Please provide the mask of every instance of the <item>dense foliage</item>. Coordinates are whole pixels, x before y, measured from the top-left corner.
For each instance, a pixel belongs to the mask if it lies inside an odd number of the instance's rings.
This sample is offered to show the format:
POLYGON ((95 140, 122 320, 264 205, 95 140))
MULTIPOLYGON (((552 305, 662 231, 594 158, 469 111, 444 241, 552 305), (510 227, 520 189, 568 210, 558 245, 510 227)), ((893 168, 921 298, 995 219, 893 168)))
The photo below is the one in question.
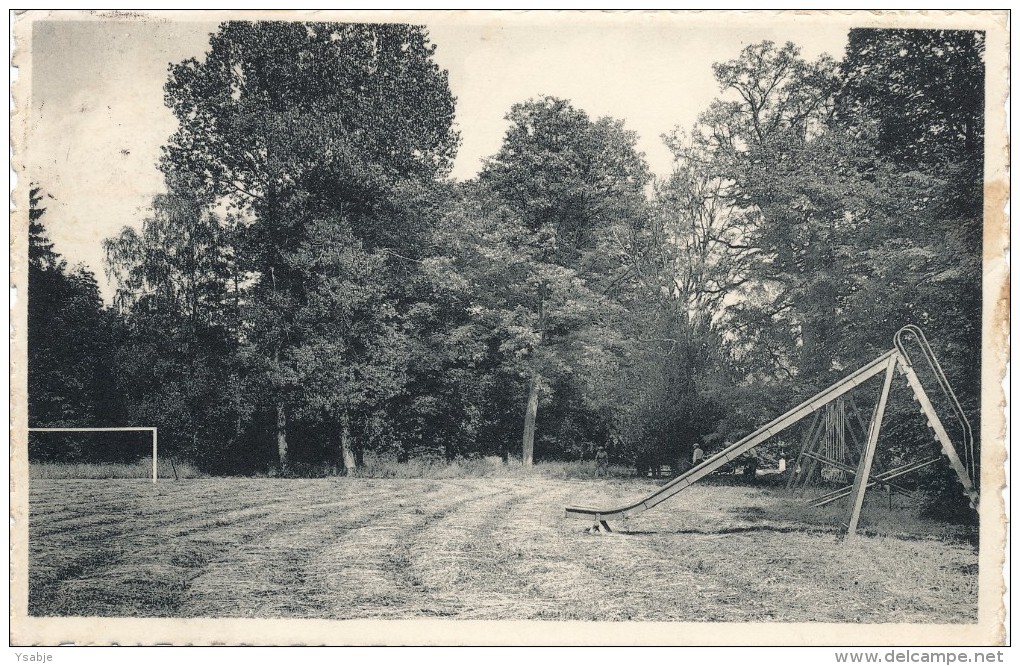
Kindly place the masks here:
MULTIPOLYGON (((655 181, 623 120, 591 117, 567 100, 542 96, 512 106, 502 146, 472 182, 446 179, 459 139, 453 124, 455 101, 425 29, 416 26, 266 22, 222 24, 204 57, 171 66, 165 92, 180 127, 166 144, 161 163, 167 186, 142 222, 106 242, 109 274, 118 288, 113 310, 102 307, 92 277, 66 269, 45 241, 33 207, 30 317, 32 418, 36 424, 98 423, 115 418, 158 425, 169 450, 215 473, 352 469, 369 448, 403 457, 497 455, 532 459, 582 459, 606 443, 613 459, 640 467, 683 466, 696 442, 715 450, 888 349, 893 331, 912 322, 927 330, 975 421, 979 396, 983 129, 983 36, 965 32, 852 30, 844 59, 806 61, 794 44, 755 43, 714 69, 721 93, 693 126, 663 136, 675 158, 673 174, 655 181), (98 403, 98 395, 116 397, 115 409, 98 403)), ((932 444, 906 404, 893 400, 891 459, 932 444)), ((757 455, 775 457, 783 441, 757 455)))
MULTIPOLYGON (((30 188, 28 267, 28 408, 32 426, 75 427, 84 424, 103 426, 119 424, 125 417, 111 362, 117 352, 119 325, 112 312, 104 308, 94 276, 81 266, 70 268, 55 251, 47 236, 44 221, 46 209, 43 204, 47 196, 38 185, 30 188)), ((81 459, 91 454, 93 439, 87 436, 51 434, 31 437, 28 450, 33 459, 81 459)))

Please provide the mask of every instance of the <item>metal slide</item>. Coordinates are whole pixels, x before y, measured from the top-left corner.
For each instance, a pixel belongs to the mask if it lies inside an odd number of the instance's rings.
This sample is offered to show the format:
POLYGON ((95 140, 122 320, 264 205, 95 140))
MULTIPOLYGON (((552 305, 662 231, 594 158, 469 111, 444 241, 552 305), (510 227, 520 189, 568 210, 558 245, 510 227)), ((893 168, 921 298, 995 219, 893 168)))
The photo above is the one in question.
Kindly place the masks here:
POLYGON ((920 341, 925 358, 933 365, 941 387, 951 396, 955 414, 965 426, 965 451, 972 451, 972 442, 966 439, 970 432, 969 426, 938 363, 917 327, 910 326, 897 333, 895 348, 883 354, 870 363, 802 403, 639 500, 621 506, 601 508, 573 506, 565 507, 566 516, 579 516, 593 520, 595 530, 610 531, 606 520, 634 516, 665 501, 726 464, 870 379, 884 372, 891 373, 897 366, 904 372, 940 442, 945 453, 960 477, 967 495, 976 504, 977 495, 965 466, 958 456, 910 364, 910 360, 902 346, 902 333, 912 333, 920 341))

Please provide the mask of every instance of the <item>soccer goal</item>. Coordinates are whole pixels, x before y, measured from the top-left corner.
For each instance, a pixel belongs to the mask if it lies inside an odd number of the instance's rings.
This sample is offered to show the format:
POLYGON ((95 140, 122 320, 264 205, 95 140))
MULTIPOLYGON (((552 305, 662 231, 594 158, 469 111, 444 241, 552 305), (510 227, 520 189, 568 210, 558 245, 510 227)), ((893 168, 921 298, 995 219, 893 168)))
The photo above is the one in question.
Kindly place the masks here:
POLYGON ((151 432, 152 454, 152 469, 151 474, 152 482, 156 483, 158 479, 158 433, 156 427, 94 427, 90 428, 78 427, 40 427, 36 428, 28 428, 28 432, 62 432, 66 433, 75 432, 151 432))

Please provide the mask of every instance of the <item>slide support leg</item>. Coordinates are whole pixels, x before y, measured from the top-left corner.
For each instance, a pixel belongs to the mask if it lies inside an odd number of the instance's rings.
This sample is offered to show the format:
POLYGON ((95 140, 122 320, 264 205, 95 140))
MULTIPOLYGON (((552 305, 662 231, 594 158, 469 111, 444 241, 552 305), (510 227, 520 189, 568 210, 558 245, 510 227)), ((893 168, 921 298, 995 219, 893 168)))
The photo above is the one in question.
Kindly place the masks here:
POLYGON ((894 356, 888 363, 881 394, 869 427, 865 451, 863 452, 851 492, 845 523, 847 530, 844 540, 851 541, 855 538, 865 494, 876 449, 881 425, 888 399, 892 381, 895 374, 897 360, 894 356))
POLYGON ((596 514, 596 518, 594 524, 586 531, 590 534, 608 534, 613 532, 606 520, 602 519, 601 514, 596 514))

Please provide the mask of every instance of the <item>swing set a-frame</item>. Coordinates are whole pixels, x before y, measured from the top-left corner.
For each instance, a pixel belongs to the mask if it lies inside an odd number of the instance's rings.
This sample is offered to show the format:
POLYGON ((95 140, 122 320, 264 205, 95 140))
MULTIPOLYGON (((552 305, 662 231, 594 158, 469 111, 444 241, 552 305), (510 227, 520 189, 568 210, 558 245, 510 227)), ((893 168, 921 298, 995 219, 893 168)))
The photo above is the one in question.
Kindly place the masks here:
POLYGON ((896 372, 904 377, 956 475, 971 506, 977 509, 979 498, 976 483, 978 468, 971 425, 942 368, 921 329, 909 324, 894 334, 894 347, 866 365, 689 470, 640 500, 619 507, 601 508, 566 506, 566 515, 591 519, 593 524, 589 531, 603 533, 612 531, 607 520, 632 517, 661 503, 749 451, 809 416, 814 415, 788 483, 791 488, 808 482, 819 465, 824 464, 854 479, 852 483, 816 498, 812 503, 819 506, 850 497, 842 525, 847 541, 855 537, 867 488, 884 485, 890 492, 909 492, 893 482, 901 477, 936 463, 942 456, 916 461, 872 474, 881 426, 896 372), (864 441, 855 441, 859 461, 855 468, 834 457, 822 433, 845 425, 838 420, 847 418, 844 397, 869 379, 885 374, 880 394, 867 425, 855 402, 850 401, 850 413, 864 431, 864 441), (955 442, 950 436, 923 386, 906 347, 911 338, 951 409, 956 422, 955 442))

